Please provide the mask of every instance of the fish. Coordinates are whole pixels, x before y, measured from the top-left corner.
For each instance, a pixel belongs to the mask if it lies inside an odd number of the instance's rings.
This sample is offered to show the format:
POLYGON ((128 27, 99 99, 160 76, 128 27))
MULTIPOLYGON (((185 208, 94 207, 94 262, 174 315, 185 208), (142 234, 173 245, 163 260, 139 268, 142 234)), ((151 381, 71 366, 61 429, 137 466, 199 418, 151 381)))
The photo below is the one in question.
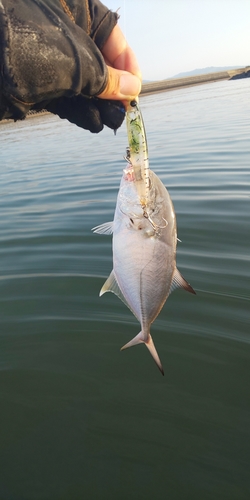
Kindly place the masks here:
POLYGON ((114 220, 95 227, 93 231, 99 234, 113 234, 113 269, 100 291, 100 296, 107 292, 111 292, 117 295, 131 311, 140 323, 141 327, 140 332, 131 340, 123 346, 121 350, 140 344, 145 344, 162 374, 164 375, 163 367, 152 338, 150 331, 151 326, 159 314, 171 292, 177 288, 181 288, 195 295, 194 289, 183 277, 176 266, 177 228, 174 208, 170 195, 159 177, 149 168, 147 142, 143 121, 138 102, 133 100, 127 112, 127 125, 129 144, 126 157, 127 165, 123 172, 117 199, 114 220))

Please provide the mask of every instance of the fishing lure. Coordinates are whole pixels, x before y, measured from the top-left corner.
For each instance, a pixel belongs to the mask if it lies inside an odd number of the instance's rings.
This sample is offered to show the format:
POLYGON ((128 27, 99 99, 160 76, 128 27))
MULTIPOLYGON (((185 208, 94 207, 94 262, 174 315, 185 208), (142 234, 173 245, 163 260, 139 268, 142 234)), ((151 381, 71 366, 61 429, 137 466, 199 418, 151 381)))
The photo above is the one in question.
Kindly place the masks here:
POLYGON ((147 141, 143 119, 138 102, 136 100, 131 101, 126 113, 126 119, 127 131, 129 146, 127 153, 126 159, 130 165, 129 169, 125 170, 125 173, 131 176, 135 182, 135 184, 143 212, 144 217, 148 219, 156 234, 158 233, 160 229, 164 229, 168 225, 167 221, 163 218, 163 225, 156 224, 152 219, 150 211, 150 176, 147 141))

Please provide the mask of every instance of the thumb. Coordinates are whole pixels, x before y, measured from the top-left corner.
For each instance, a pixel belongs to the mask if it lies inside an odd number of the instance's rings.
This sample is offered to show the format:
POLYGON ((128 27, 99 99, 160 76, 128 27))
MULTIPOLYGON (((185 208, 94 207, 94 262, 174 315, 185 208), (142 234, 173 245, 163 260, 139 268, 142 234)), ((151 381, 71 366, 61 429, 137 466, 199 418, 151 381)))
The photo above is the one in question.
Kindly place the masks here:
POLYGON ((103 99, 120 100, 124 101, 131 100, 135 99, 139 94, 141 90, 141 83, 140 79, 136 76, 126 71, 116 69, 110 66, 107 66, 108 72, 108 81, 106 87, 102 93, 97 96, 103 99))

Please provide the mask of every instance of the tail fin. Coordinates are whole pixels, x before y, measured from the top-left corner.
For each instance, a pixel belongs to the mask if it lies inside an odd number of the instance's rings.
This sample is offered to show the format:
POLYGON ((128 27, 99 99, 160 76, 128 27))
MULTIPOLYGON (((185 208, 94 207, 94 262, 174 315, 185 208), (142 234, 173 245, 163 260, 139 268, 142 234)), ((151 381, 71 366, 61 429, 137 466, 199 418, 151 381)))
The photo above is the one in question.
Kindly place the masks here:
POLYGON ((164 371, 159 357, 157 352, 152 338, 150 334, 148 334, 148 337, 146 341, 144 339, 144 335, 142 331, 137 335, 129 342, 120 349, 123 350, 127 348, 128 348, 141 343, 144 343, 150 352, 153 358, 162 374, 163 375, 164 375, 164 371))

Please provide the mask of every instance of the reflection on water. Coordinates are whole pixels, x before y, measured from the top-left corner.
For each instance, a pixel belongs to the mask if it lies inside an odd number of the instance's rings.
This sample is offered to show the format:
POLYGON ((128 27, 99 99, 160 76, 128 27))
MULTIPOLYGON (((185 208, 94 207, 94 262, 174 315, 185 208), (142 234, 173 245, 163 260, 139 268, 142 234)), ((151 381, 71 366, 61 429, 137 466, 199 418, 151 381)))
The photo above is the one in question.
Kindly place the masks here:
POLYGON ((148 139, 151 166, 167 186, 173 200, 177 216, 179 242, 177 257, 178 267, 197 292, 196 297, 179 290, 172 294, 152 328, 153 337, 165 368, 165 378, 160 375, 143 345, 120 354, 119 348, 138 332, 139 324, 128 309, 111 293, 99 299, 98 293, 112 266, 111 237, 91 234, 91 227, 112 219, 127 145, 124 125, 115 138, 108 129, 97 137, 55 117, 45 116, 0 126, 0 396, 1 400, 0 433, 0 498, 4 500, 105 498, 134 499, 168 498, 179 499, 250 499, 250 429, 249 368, 250 364, 249 325, 250 233, 249 229, 250 95, 248 80, 207 85, 145 97, 141 102, 148 139))

